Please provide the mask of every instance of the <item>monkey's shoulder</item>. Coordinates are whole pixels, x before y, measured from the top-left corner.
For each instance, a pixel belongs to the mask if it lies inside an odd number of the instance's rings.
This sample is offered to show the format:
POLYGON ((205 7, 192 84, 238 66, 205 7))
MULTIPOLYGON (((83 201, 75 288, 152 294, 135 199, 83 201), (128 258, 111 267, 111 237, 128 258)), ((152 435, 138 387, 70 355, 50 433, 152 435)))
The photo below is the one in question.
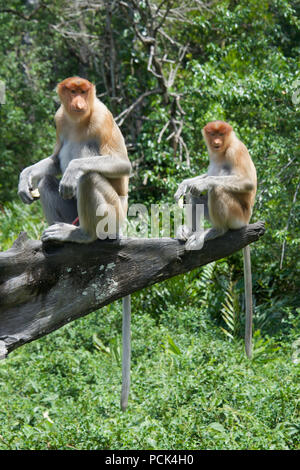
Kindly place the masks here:
POLYGON ((104 126, 102 125, 107 125, 112 126, 114 122, 113 115, 104 103, 98 99, 96 99, 94 103, 94 107, 92 113, 90 122, 90 126, 93 128, 100 128, 104 126))
POLYGON ((235 164, 237 159, 245 157, 247 158, 250 157, 249 151, 244 143, 236 137, 235 137, 227 149, 225 155, 226 160, 230 161, 235 164))

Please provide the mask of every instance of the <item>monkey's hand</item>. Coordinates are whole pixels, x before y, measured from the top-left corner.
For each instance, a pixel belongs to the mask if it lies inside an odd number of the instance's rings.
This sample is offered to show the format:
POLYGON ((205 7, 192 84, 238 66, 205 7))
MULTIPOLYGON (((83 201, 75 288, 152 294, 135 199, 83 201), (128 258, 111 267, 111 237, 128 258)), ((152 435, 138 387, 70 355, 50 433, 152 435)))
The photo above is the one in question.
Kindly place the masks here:
POLYGON ((180 183, 176 192, 174 195, 174 197, 177 203, 178 203, 179 199, 185 195, 189 190, 188 182, 189 181, 185 180, 181 183, 180 183))
POLYGON ((59 187, 59 193, 63 199, 70 199, 76 196, 76 192, 79 179, 83 174, 82 170, 79 169, 77 164, 73 159, 69 164, 60 182, 59 187))
POLYGON ((199 196, 206 192, 209 189, 207 183, 205 179, 204 178, 201 182, 193 183, 192 182, 189 186, 189 192, 194 196, 199 196))
POLYGON ((18 190, 18 194, 21 200, 26 204, 31 204, 35 199, 31 193, 31 191, 37 188, 38 176, 38 174, 34 171, 33 167, 27 167, 21 172, 19 180, 18 190))

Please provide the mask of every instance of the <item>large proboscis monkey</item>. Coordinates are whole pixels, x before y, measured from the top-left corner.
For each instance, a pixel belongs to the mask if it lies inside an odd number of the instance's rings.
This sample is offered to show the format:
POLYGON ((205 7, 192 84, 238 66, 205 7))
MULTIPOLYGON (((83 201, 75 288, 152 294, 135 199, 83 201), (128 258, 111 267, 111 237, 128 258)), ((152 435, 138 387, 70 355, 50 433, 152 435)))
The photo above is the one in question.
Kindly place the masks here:
MULTIPOLYGON (((205 241, 219 237, 230 229, 240 229, 249 223, 256 192, 257 184, 256 169, 246 147, 236 136, 232 128, 228 123, 221 121, 215 121, 207 124, 201 131, 208 149, 210 162, 207 173, 197 177, 184 180, 179 186, 174 198, 178 201, 181 196, 189 195, 193 204, 203 192, 208 191, 208 215, 213 227, 203 233, 192 232, 192 227, 183 227, 180 234, 180 238, 187 240, 185 246, 187 250, 201 249, 205 241)), ((246 307, 245 347, 247 356, 251 359, 252 353, 252 291, 251 268, 250 249, 247 245, 243 250, 244 260, 245 293, 246 307)))
POLYGON ((79 77, 70 77, 58 84, 57 91, 61 101, 61 105, 55 116, 57 139, 53 154, 49 157, 21 171, 18 193, 23 202, 29 204, 33 202, 38 191, 45 216, 50 227, 45 230, 42 236, 42 241, 88 243, 100 238, 117 235, 127 213, 128 182, 131 166, 122 134, 106 106, 96 98, 95 86, 87 80, 79 77), (79 227, 71 224, 79 216, 79 227), (61 182, 55 177, 62 173, 61 182), (104 226, 104 220, 112 222, 104 226))
MULTIPOLYGON (((24 203, 30 204, 39 196, 49 226, 41 236, 43 242, 65 242, 88 243, 100 238, 115 238, 119 235, 121 226, 127 215, 128 182, 131 167, 123 137, 109 110, 96 96, 95 86, 87 80, 79 77, 70 77, 59 83, 57 89, 61 104, 55 116, 57 139, 53 154, 49 157, 23 170, 20 177, 18 194, 24 203), (71 224, 79 217, 79 226, 71 224), (55 177, 61 174, 61 182, 55 177)), ((123 298, 123 317, 126 328, 123 335, 123 379, 121 404, 124 410, 127 405, 129 389, 130 337, 130 296, 123 298)))

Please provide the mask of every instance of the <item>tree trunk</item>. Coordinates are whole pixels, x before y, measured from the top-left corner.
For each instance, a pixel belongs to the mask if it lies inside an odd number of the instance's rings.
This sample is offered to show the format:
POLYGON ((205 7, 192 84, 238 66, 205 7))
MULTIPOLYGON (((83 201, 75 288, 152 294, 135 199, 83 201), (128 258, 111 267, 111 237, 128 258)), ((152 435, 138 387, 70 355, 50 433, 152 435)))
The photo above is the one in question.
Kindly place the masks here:
POLYGON ((237 230, 227 232, 224 236, 206 243, 202 250, 188 252, 184 250, 184 243, 176 239, 167 238, 147 239, 132 238, 113 241, 99 241, 86 245, 80 245, 69 243, 59 245, 43 244, 39 241, 28 239, 27 234, 22 232, 11 248, 5 252, 0 253, 0 357, 4 357, 10 352, 25 343, 32 341, 49 333, 74 320, 138 290, 232 254, 258 239, 264 232, 264 222, 259 222, 237 230))

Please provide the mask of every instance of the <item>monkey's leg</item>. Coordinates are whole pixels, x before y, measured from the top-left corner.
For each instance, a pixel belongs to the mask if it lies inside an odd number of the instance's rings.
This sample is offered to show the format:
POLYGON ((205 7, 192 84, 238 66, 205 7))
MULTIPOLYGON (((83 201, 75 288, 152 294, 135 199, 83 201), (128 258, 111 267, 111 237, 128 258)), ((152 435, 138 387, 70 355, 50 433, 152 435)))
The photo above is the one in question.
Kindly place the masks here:
POLYGON ((78 194, 78 209, 80 224, 83 230, 88 233, 94 238, 98 238, 103 239, 110 238, 114 239, 119 237, 121 225, 126 217, 127 209, 127 197, 120 197, 108 179, 99 174, 94 172, 90 172, 81 177, 80 182, 80 186, 78 194))
POLYGON ((184 197, 184 201, 186 205, 190 205, 190 207, 186 207, 187 210, 185 224, 180 226, 177 231, 176 234, 176 238, 180 240, 184 241, 188 240, 191 235, 193 231, 193 224, 195 216, 194 211, 195 213, 195 203, 193 203, 193 195, 192 197, 190 193, 187 193, 184 197))
POLYGON ((57 222, 63 222, 72 223, 77 216, 77 203, 75 199, 65 200, 60 197, 58 189, 59 187, 59 182, 55 176, 45 175, 40 181, 38 185, 38 189, 40 194, 40 199, 45 216, 48 223, 50 225, 57 222))
POLYGON ((197 223, 197 206, 203 205, 204 209, 203 214, 205 219, 209 220, 208 203, 208 195, 193 196, 189 193, 185 196, 186 204, 191 204, 192 207, 187 212, 187 219, 186 224, 179 227, 176 234, 176 238, 184 241, 188 240, 192 233, 196 231, 197 223))
MULTIPOLYGON (((191 198, 193 206, 204 204, 204 218, 207 220, 211 220, 209 219, 208 200, 208 194, 206 193, 207 194, 202 194, 199 196, 192 196, 191 194, 191 198)), ((196 224, 195 222, 193 218, 193 229, 193 231, 195 226, 196 228, 196 224)), ((194 219, 194 213, 196 213, 195 209, 193 207, 193 217, 194 219)))
POLYGON ((80 226, 78 227, 68 224, 55 224, 45 230, 42 236, 42 241, 70 242, 81 243, 89 243, 99 238, 104 239, 110 236, 110 238, 116 238, 118 231, 119 224, 123 221, 126 215, 119 196, 106 178, 95 172, 90 172, 82 176, 78 182, 77 195, 77 204, 80 226), (108 230, 111 226, 113 228, 107 232, 98 230, 98 225, 105 219, 109 225, 108 230))

